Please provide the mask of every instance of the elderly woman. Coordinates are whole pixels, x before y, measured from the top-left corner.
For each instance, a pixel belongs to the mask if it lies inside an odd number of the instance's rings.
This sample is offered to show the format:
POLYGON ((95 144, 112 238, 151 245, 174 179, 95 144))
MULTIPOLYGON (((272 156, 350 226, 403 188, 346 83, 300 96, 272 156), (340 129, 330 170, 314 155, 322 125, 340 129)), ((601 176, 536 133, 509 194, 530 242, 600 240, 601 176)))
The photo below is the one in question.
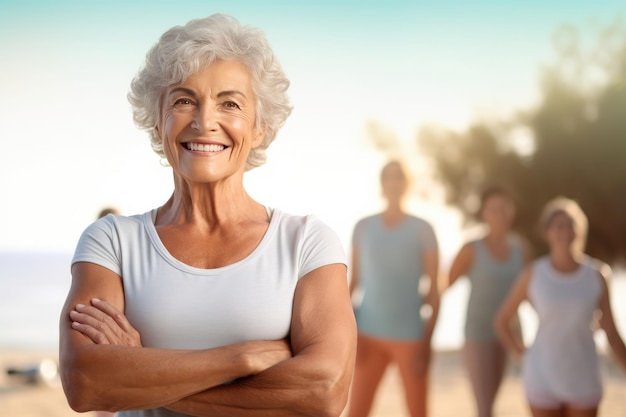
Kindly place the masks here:
POLYGON ((215 15, 169 29, 147 55, 146 63, 133 82, 129 96, 137 124, 150 132, 153 149, 167 160, 174 174, 174 193, 165 204, 146 213, 129 217, 109 215, 88 226, 79 241, 72 264, 72 285, 61 315, 60 350, 63 386, 71 407, 77 411, 98 410, 119 411, 118 416, 280 416, 285 415, 338 416, 346 404, 355 353, 356 333, 348 289, 345 253, 335 233, 313 216, 293 216, 255 202, 243 187, 243 173, 264 163, 264 153, 290 112, 286 91, 289 84, 262 33, 223 15, 215 15))

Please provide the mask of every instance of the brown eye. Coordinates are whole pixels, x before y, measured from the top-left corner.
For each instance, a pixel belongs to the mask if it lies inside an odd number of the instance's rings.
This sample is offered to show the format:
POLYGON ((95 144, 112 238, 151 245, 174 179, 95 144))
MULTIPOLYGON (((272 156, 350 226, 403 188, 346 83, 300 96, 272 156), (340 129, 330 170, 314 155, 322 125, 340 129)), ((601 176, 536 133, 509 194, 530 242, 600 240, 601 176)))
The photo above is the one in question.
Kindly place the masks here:
POLYGON ((236 102, 232 101, 226 101, 225 103, 224 101, 224 106, 229 109, 240 109, 240 107, 236 102))
POLYGON ((178 98, 174 103, 175 106, 185 106, 192 105, 193 103, 190 99, 186 98, 178 98))

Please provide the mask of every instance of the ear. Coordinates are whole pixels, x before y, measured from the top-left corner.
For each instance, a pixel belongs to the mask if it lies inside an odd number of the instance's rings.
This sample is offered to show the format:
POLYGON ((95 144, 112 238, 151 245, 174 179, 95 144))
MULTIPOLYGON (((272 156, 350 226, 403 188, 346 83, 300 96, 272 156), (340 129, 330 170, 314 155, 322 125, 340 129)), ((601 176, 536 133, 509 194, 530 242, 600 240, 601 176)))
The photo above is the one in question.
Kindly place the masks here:
POLYGON ((255 129, 254 137, 252 141, 252 149, 254 149, 260 146, 263 142, 265 138, 266 129, 264 124, 261 128, 257 129, 255 129))
POLYGON ((160 134, 160 130, 158 125, 159 124, 155 125, 153 129, 154 129, 154 132, 157 137, 161 140, 162 140, 162 138, 160 134))

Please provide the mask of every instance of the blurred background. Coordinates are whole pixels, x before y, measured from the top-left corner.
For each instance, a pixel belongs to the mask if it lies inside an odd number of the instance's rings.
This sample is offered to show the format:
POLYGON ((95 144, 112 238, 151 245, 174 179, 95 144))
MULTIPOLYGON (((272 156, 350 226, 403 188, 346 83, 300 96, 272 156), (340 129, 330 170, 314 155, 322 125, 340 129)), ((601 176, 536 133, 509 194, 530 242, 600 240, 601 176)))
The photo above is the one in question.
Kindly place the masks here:
MULTIPOLYGON (((518 202, 517 230, 533 242, 538 254, 545 250, 536 231, 539 209, 550 198, 560 194, 577 199, 590 218, 589 253, 615 266, 613 299, 626 296, 622 269, 626 251, 626 53, 626 7, 623 1, 447 1, 317 1, 313 2, 245 1, 140 1, 128 2, 0 0, 0 195, 0 348, 56 350, 58 314, 69 285, 69 261, 80 233, 105 206, 115 206, 125 214, 142 213, 165 202, 173 189, 170 171, 151 150, 147 134, 135 128, 126 96, 130 81, 141 66, 146 52, 168 27, 217 12, 232 14, 244 23, 263 28, 291 83, 290 94, 295 109, 269 150, 267 164, 246 174, 247 189, 259 202, 295 213, 314 213, 333 226, 349 251, 352 228, 358 219, 382 209, 378 179, 379 170, 389 158, 401 156, 407 161, 415 180, 409 206, 412 212, 431 221, 437 231, 444 270, 463 241, 478 231, 471 220, 481 186, 496 180, 514 188, 518 202)), ((460 348, 467 286, 457 285, 446 293, 434 343, 441 350, 460 348)), ((626 305, 614 301, 619 327, 626 336, 626 305)), ((527 315, 527 334, 532 333, 532 314, 527 315)))

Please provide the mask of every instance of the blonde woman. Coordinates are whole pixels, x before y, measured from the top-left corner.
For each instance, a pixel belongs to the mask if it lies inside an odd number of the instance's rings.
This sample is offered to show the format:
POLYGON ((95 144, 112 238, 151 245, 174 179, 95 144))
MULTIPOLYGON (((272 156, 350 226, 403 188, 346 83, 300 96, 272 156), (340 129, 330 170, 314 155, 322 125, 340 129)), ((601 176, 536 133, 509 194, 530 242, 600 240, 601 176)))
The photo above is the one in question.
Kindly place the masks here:
POLYGON ((608 266, 586 255, 584 251, 587 229, 587 218, 575 201, 565 198, 558 198, 549 202, 543 212, 540 223, 549 248, 549 254, 534 261, 522 274, 497 315, 495 323, 498 334, 504 345, 523 357, 523 381, 527 399, 534 417, 596 417, 602 396, 602 388, 598 357, 594 341, 592 323, 600 312, 599 326, 606 332, 609 344, 621 366, 626 370, 626 347, 616 328, 611 311, 609 289, 607 282, 610 271, 608 266), (534 342, 528 350, 511 332, 509 324, 520 304, 525 298, 529 300, 537 313, 539 322, 538 329, 534 342))

